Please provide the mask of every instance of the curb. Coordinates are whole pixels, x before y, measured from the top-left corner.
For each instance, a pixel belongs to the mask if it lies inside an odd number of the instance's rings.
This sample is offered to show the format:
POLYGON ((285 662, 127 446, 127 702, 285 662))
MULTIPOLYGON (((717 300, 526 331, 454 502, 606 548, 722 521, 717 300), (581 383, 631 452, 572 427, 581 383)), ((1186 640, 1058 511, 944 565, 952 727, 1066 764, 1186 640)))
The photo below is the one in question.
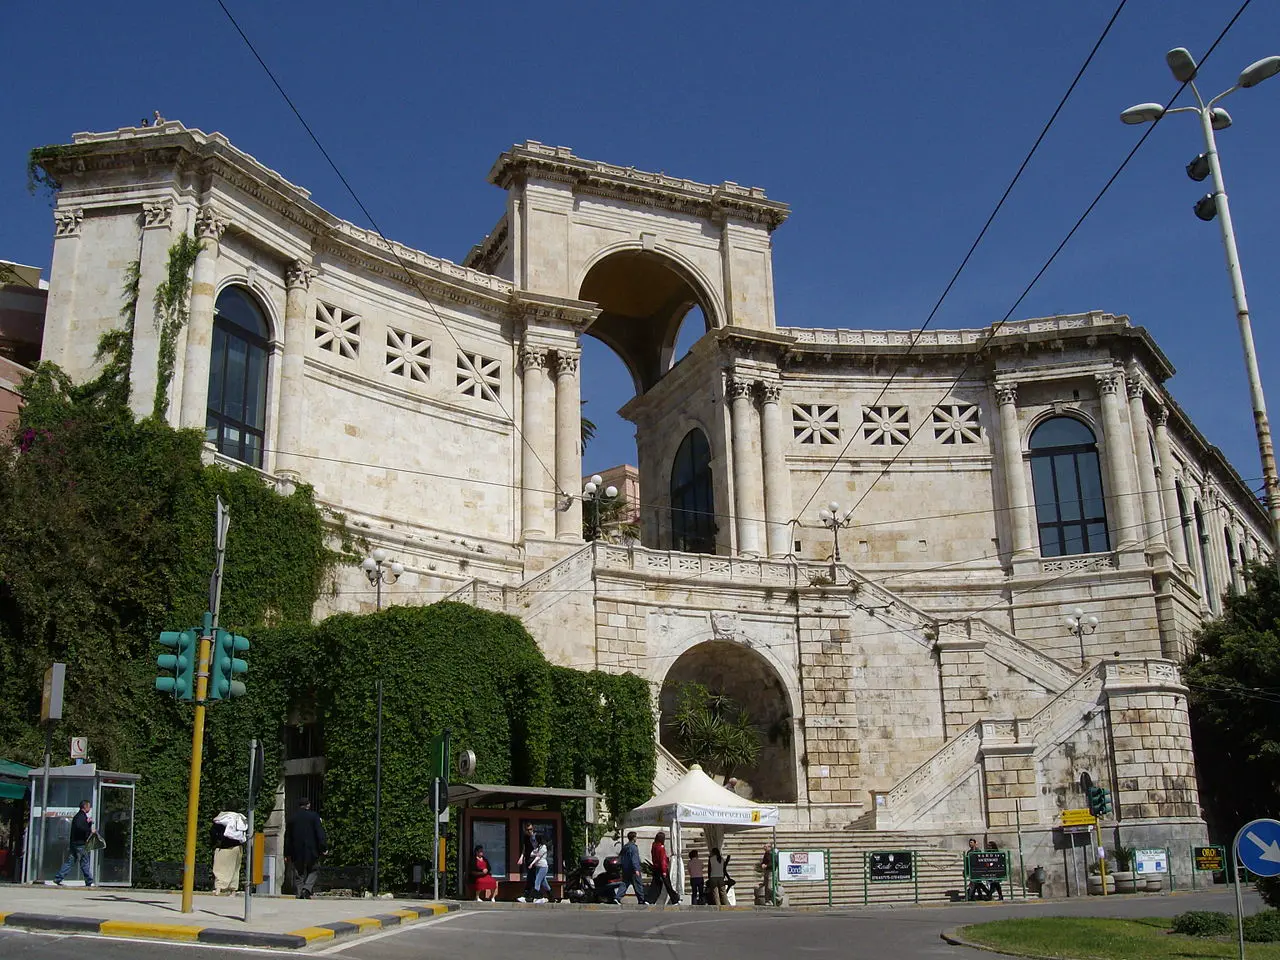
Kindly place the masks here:
POLYGON ((1006 956, 1022 957, 1026 960, 1061 960, 1061 958, 1047 957, 1035 954, 1024 954, 993 947, 967 940, 960 936, 960 931, 970 924, 945 930, 940 935, 941 939, 950 945, 959 946, 990 953, 1006 956))
POLYGON ((125 920, 108 920, 74 916, 48 915, 20 912, 0 913, 0 926, 29 930, 98 935, 108 937, 129 937, 191 943, 296 949, 348 936, 355 936, 444 914, 459 909, 456 903, 430 905, 305 927, 285 933, 261 932, 196 925, 125 920))

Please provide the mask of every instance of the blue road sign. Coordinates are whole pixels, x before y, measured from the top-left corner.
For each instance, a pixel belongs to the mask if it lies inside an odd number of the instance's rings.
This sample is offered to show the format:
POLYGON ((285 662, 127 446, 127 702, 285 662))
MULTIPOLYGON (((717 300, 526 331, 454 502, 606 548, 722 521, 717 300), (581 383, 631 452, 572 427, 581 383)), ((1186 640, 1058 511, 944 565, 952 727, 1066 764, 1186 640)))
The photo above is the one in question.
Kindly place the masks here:
POLYGON ((1280 875, 1280 821, 1269 819, 1257 819, 1246 824, 1238 833, 1236 839, 1236 854, 1241 864, 1256 876, 1269 877, 1280 875))

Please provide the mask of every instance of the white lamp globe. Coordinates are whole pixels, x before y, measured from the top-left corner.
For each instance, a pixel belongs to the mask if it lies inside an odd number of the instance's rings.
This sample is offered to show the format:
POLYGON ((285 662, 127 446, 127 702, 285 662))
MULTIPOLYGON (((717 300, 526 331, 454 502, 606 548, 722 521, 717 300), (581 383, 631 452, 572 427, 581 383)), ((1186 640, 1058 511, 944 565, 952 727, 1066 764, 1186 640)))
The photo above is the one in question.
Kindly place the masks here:
POLYGON ((611 485, 605 488, 604 494, 607 499, 612 499, 616 497, 618 493, 617 488, 611 485))
POLYGON ((366 557, 362 563, 362 568, 368 572, 372 572, 376 569, 377 565, 376 561, 371 557, 366 557))
POLYGON ((372 559, 377 563, 381 563, 387 559, 387 552, 381 548, 376 548, 372 553, 372 559))

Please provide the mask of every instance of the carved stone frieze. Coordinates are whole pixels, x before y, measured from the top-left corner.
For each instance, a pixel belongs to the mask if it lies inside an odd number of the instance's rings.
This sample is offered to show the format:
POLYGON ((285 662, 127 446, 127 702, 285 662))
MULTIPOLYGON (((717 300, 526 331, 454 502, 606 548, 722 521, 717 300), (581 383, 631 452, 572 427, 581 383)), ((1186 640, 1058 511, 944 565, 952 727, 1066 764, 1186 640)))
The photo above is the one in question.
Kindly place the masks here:
POLYGON ((84 215, 83 208, 76 207, 54 210, 55 232, 55 238, 72 237, 79 237, 84 215))
POLYGON ((160 228, 166 228, 171 226, 174 206, 172 199, 165 198, 157 201, 143 202, 143 229, 160 228))

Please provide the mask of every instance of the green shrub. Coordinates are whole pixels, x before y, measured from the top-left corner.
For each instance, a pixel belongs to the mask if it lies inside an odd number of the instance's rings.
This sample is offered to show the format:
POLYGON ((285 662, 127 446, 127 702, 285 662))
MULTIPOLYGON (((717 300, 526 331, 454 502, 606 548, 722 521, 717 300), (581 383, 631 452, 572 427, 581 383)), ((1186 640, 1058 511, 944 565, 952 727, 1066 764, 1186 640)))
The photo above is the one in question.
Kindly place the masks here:
POLYGON ((1274 909, 1267 909, 1245 918, 1244 925, 1244 937, 1247 942, 1280 942, 1280 910, 1274 909))
POLYGON ((1280 876, 1275 877, 1260 877, 1256 879, 1256 887, 1260 896, 1265 904, 1270 907, 1280 908, 1280 876))
POLYGON ((1205 911, 1190 911, 1174 917, 1171 928, 1174 933, 1202 937, 1224 936, 1231 933, 1235 928, 1235 919, 1225 912, 1205 911))

